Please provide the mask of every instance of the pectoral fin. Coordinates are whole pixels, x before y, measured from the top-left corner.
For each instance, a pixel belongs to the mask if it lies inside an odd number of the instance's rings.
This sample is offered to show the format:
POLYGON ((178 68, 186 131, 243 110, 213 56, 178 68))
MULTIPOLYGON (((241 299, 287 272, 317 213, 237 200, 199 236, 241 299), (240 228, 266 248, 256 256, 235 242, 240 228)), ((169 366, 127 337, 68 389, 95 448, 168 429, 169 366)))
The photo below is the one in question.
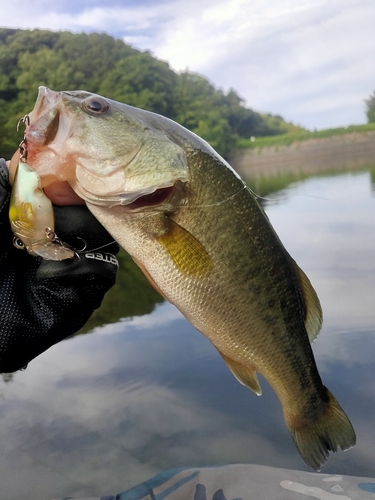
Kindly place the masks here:
POLYGON ((220 354, 231 371, 240 383, 250 388, 253 392, 259 396, 263 393, 259 383, 255 370, 241 364, 229 358, 223 354, 219 351, 220 354))
POLYGON ((309 279, 303 271, 299 267, 293 259, 292 261, 295 268, 299 283, 300 284, 306 307, 305 324, 306 329, 310 342, 314 341, 318 335, 322 326, 322 311, 319 299, 309 279))
POLYGON ((213 267, 213 262, 210 256, 198 240, 189 232, 171 219, 166 217, 165 221, 166 227, 165 233, 156 237, 159 243, 166 249, 174 263, 183 274, 195 277, 201 277, 207 275, 213 267))

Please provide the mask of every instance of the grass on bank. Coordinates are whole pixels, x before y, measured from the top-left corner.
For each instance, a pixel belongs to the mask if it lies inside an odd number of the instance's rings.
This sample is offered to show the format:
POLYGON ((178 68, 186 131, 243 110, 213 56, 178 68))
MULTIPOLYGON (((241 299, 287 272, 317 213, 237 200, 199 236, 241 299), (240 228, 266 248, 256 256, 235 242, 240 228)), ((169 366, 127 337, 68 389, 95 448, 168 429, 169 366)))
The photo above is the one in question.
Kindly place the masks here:
POLYGON ((288 133, 279 135, 263 137, 255 137, 247 139, 239 139, 237 143, 237 149, 246 149, 251 148, 260 150, 265 147, 269 147, 288 146, 294 142, 298 142, 310 139, 323 138, 328 138, 333 136, 342 135, 355 132, 360 133, 371 131, 375 131, 375 122, 362 125, 352 125, 345 127, 319 130, 317 131, 304 131, 293 133, 288 133))
MULTIPOLYGON (((349 173, 369 172, 371 185, 375 187, 375 164, 371 165, 361 165, 357 167, 348 168, 344 168, 340 171, 328 169, 314 174, 306 173, 302 171, 296 172, 280 172, 270 177, 266 177, 261 175, 254 178, 250 178, 245 181, 248 186, 257 196, 266 198, 270 195, 285 189, 293 183, 301 182, 312 177, 327 177, 338 176, 349 173)), ((262 205, 264 200, 259 200, 262 205)))

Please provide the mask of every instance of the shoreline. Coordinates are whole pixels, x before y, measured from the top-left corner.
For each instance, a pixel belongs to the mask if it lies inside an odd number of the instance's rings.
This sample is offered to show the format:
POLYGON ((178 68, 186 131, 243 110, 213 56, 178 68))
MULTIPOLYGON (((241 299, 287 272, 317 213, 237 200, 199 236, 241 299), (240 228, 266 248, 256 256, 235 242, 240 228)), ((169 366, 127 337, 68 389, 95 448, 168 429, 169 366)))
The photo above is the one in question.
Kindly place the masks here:
POLYGON ((311 175, 329 170, 334 171, 353 170, 375 165, 375 130, 366 132, 351 132, 347 134, 334 136, 327 138, 309 139, 292 143, 287 146, 281 146, 265 147, 260 150, 250 148, 236 151, 229 157, 229 164, 245 179, 252 179, 260 177, 271 177, 286 173, 311 175))

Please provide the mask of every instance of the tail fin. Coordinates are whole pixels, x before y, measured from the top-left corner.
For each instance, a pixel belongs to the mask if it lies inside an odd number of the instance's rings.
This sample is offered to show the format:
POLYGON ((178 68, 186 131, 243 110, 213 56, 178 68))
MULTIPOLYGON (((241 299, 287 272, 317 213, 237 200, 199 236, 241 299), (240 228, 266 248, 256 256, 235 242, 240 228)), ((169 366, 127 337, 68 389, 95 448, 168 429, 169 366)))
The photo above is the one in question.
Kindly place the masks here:
POLYGON ((310 421, 308 425, 298 427, 288 426, 290 430, 295 444, 304 461, 312 468, 319 471, 328 458, 330 451, 335 452, 340 448, 343 450, 347 450, 354 446, 356 442, 356 437, 355 432, 348 418, 333 395, 326 388, 328 397, 328 403, 325 411, 317 421, 310 421))

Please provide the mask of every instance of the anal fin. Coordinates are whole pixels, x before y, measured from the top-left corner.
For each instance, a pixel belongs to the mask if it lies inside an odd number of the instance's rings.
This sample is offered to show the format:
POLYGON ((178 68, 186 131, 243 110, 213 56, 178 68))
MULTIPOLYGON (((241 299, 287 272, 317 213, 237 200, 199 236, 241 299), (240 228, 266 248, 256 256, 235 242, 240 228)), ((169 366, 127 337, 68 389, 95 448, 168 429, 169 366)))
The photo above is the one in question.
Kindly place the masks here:
POLYGON ((261 396, 262 392, 255 370, 241 364, 224 355, 224 354, 219 351, 222 357, 230 370, 240 383, 250 388, 256 395, 261 396))

